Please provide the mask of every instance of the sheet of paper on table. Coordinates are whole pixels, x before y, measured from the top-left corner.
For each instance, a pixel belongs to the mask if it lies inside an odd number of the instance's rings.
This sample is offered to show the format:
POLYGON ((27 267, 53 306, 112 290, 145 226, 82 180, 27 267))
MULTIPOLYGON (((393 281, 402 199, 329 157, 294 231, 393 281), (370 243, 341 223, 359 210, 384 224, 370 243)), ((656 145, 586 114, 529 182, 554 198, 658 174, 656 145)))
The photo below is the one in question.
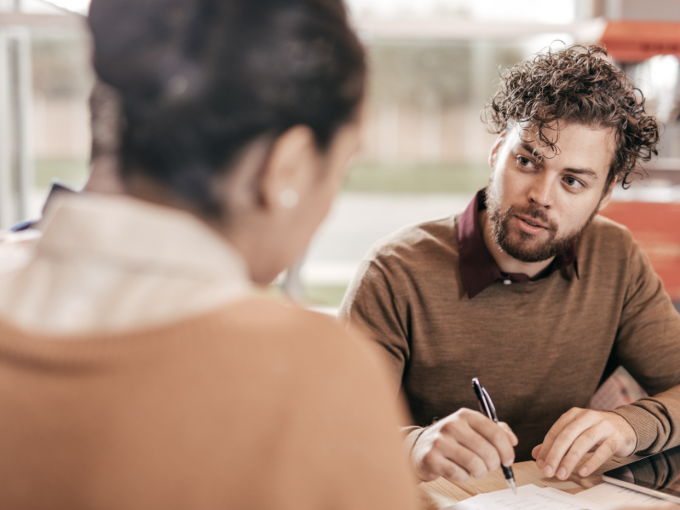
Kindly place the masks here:
POLYGON ((654 506, 663 502, 662 499, 651 496, 613 484, 605 482, 592 488, 575 495, 578 497, 593 502, 604 504, 635 504, 639 506, 654 506))
POLYGON ((449 510, 604 510, 606 507, 600 503, 594 502, 579 498, 565 492, 538 487, 534 485, 527 485, 518 488, 516 496, 510 489, 479 495, 446 508, 449 510))

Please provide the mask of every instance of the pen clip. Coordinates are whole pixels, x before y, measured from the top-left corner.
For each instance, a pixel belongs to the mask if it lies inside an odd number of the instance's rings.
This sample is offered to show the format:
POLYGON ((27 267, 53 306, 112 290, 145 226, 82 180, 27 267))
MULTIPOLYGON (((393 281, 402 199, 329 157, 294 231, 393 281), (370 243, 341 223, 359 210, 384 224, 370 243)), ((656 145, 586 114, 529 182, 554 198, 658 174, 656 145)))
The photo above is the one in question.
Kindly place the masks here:
POLYGON ((473 378, 472 381, 473 388, 478 399, 479 407, 481 412, 486 415, 489 419, 493 419, 493 415, 491 410, 494 404, 489 405, 490 399, 488 398, 488 394, 483 387, 477 378, 473 378))
POLYGON ((485 403, 489 408, 490 411, 489 416, 493 421, 498 422, 498 420, 495 408, 491 399, 488 393, 485 388, 482 387, 481 390, 483 394, 485 403))

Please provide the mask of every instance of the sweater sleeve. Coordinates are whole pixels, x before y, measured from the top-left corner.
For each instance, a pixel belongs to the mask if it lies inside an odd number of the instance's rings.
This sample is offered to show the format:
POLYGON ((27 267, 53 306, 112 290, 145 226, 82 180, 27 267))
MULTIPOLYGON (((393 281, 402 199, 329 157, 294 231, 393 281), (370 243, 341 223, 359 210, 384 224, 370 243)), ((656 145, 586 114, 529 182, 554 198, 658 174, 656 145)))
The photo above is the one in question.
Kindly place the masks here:
POLYGON ((627 274, 628 279, 622 314, 615 345, 615 354, 621 363, 651 396, 614 410, 630 423, 637 435, 636 453, 654 453, 680 444, 680 315, 675 309, 659 278, 655 273, 647 257, 633 240, 630 246, 629 266, 627 274))
POLYGON ((382 356, 386 361, 392 390, 395 395, 399 392, 404 372, 408 363, 410 352, 408 332, 408 320, 403 309, 409 305, 407 300, 398 301, 405 291, 395 287, 403 284, 404 279, 387 277, 385 265, 379 260, 365 260, 348 288, 341 306, 340 319, 362 329, 366 334, 375 341, 382 356))

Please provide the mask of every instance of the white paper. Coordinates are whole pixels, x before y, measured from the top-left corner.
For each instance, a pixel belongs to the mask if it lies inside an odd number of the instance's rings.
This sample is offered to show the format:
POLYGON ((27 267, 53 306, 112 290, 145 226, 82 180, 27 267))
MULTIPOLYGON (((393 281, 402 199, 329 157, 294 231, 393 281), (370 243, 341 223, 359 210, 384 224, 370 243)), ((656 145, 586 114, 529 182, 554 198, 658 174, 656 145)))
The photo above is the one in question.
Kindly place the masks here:
POLYGON ((599 503, 577 498, 570 494, 559 491, 551 491, 540 488, 534 485, 527 485, 518 488, 516 496, 510 489, 479 495, 446 508, 450 510, 603 510, 604 506, 599 503))
POLYGON ((663 500, 640 492, 629 489, 610 483, 605 482, 592 488, 575 495, 579 498, 592 502, 614 505, 615 504, 634 504, 645 507, 654 506, 663 502, 663 500))

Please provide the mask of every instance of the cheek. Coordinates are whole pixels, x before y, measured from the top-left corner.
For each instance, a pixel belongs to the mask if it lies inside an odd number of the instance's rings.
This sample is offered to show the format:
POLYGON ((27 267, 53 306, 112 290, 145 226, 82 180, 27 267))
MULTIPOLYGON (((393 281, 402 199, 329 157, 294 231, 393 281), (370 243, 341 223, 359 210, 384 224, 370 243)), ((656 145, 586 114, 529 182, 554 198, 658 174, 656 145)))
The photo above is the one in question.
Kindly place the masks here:
POLYGON ((318 168, 318 177, 313 184, 313 188, 309 195, 309 201, 299 217, 300 225, 305 225, 305 235, 311 238, 313 234, 328 214, 335 198, 341 189, 347 169, 347 163, 355 150, 341 145, 335 149, 328 161, 328 165, 324 168, 318 168))
POLYGON ((511 175, 511 173, 505 166, 499 166, 493 173, 491 179, 491 185, 497 200, 503 203, 516 201, 516 196, 522 187, 521 176, 511 175))
POLYGON ((308 201, 305 206, 300 208, 297 219, 298 225, 303 226, 302 230, 305 237, 312 237, 314 232, 323 221, 329 212, 339 187, 335 179, 328 176, 317 182, 309 197, 308 201))
POLYGON ((590 200, 579 203, 581 201, 567 200, 560 205, 559 216, 559 228, 562 232, 571 234, 575 231, 582 229, 590 218, 597 205, 597 202, 593 203, 590 200))

